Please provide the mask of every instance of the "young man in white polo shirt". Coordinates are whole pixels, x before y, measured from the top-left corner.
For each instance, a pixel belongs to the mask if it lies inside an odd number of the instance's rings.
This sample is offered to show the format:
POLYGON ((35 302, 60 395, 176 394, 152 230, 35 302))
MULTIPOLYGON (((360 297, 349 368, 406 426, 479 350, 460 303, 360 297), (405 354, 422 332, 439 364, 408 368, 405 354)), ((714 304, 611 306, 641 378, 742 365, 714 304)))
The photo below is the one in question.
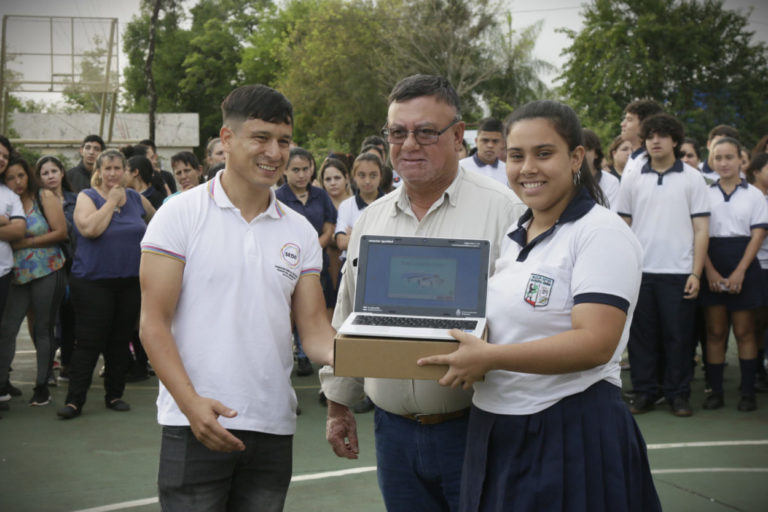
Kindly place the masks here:
POLYGON ((479 173, 494 179, 503 185, 508 186, 506 174, 506 170, 504 162, 499 157, 499 150, 504 147, 503 124, 497 120, 492 118, 488 118, 481 121, 478 128, 478 132, 475 141, 477 149, 475 154, 459 161, 460 166, 467 170, 479 173))
POLYGON ((221 103, 224 123, 219 135, 227 155, 225 168, 203 187, 198 187, 166 204, 149 227, 142 243, 141 281, 142 291, 141 339, 161 382, 158 400, 158 421, 163 427, 158 485, 162 510, 282 510, 291 473, 296 397, 291 385, 292 353, 290 313, 294 315, 307 355, 320 364, 331 364, 334 331, 328 322, 319 277, 322 261, 316 232, 305 218, 277 201, 271 187, 279 180, 287 163, 292 133, 292 106, 282 94, 265 86, 254 85, 237 88, 221 103))
POLYGON ((636 170, 640 170, 648 160, 648 155, 640 133, 642 122, 650 116, 663 112, 663 108, 659 104, 652 100, 646 99, 640 99, 629 103, 625 108, 625 114, 620 124, 621 130, 621 137, 631 143, 632 151, 623 171, 623 174, 631 173, 636 170))
POLYGON ((664 360, 663 391, 676 416, 689 416, 693 413, 688 401, 692 371, 693 334, 696 298, 700 289, 702 272, 707 249, 710 208, 705 181, 697 170, 684 164, 679 158, 685 130, 678 120, 668 114, 657 114, 646 119, 639 130, 650 159, 638 170, 622 178, 616 210, 628 223, 640 241, 644 251, 642 282, 637 306, 632 321, 628 346, 632 381, 636 396, 630 407, 633 414, 647 412, 653 408, 658 386, 657 361, 664 360))

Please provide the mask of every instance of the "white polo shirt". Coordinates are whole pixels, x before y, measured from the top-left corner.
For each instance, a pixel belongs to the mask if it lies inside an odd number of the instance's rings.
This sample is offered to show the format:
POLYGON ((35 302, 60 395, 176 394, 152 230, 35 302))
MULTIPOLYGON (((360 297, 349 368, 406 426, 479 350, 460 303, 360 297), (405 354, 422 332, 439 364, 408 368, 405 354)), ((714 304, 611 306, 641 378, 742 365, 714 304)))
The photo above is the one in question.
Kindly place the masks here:
POLYGON ((751 237, 751 230, 757 228, 768 229, 768 208, 765 197, 760 190, 743 180, 728 196, 720 186, 719 180, 708 187, 708 195, 711 205, 711 216, 709 228, 710 238, 751 237))
POLYGON ((620 180, 609 172, 600 170, 598 175, 600 178, 598 184, 605 197, 606 201, 608 202, 607 207, 613 211, 615 211, 615 207, 618 196, 620 185, 620 180))
POLYGON ((692 218, 711 214, 706 184, 700 173, 680 160, 676 160, 672 167, 664 173, 657 173, 647 162, 640 171, 623 175, 615 210, 623 217, 632 218, 631 228, 640 241, 644 251, 642 272, 665 274, 689 274, 693 268, 693 231, 692 218))
POLYGON ((506 168, 504 162, 498 159, 494 164, 486 164, 479 159, 476 154, 475 154, 459 161, 459 165, 466 170, 479 173, 497 181, 506 187, 508 187, 508 179, 506 175, 506 168))
MULTIPOLYGON (((757 258, 758 258, 760 265, 762 269, 768 270, 768 236, 766 236, 758 252, 757 258)), ((766 204, 768 205, 768 194, 765 197, 766 204)))
MULTIPOLYGON (((346 233, 349 229, 353 227, 362 212, 368 206, 358 194, 356 194, 344 200, 339 206, 336 225, 334 231, 334 237, 340 233, 346 233)), ((346 249, 341 254, 340 259, 346 259, 346 249)), ((385 194, 379 193, 377 199, 385 194)))
MULTIPOLYGON (((0 215, 6 216, 9 220, 18 219, 26 220, 25 213, 19 196, 2 183, 0 183, 0 215)), ((4 241, 0 241, 0 277, 6 275, 13 269, 14 263, 13 252, 10 243, 4 241)))
POLYGON ((622 179, 626 176, 641 170, 644 165, 648 162, 648 153, 644 146, 642 146, 632 152, 622 172, 622 179))
MULTIPOLYGON (((142 243, 142 251, 171 257, 185 263, 181 292, 172 329, 183 364, 198 394, 215 399, 238 412, 235 418, 218 418, 225 428, 288 435, 295 433, 296 396, 291 385, 292 355, 290 312, 292 295, 299 279, 306 275, 319 274, 322 265, 321 252, 316 231, 304 217, 277 201, 272 190, 268 208, 249 223, 244 220, 221 186, 219 173, 214 179, 175 198, 160 208, 148 227, 142 243)), ((163 425, 189 425, 188 421, 161 381, 157 402, 159 423, 163 425)))
POLYGON ((642 248, 625 222, 612 212, 594 202, 583 189, 571 202, 553 227, 526 245, 526 233, 532 218, 529 211, 511 229, 502 246, 502 254, 496 263, 496 272, 489 280, 487 313, 489 325, 489 342, 496 344, 510 344, 525 343, 555 335, 572 329, 571 310, 576 304, 587 303, 605 304, 616 307, 627 313, 627 320, 611 360, 607 363, 585 371, 554 375, 545 375, 497 370, 486 373, 484 382, 475 382, 473 403, 482 410, 498 414, 528 415, 544 410, 564 398, 581 392, 603 379, 621 388, 619 359, 627 343, 632 316, 637 300, 641 279, 642 248))

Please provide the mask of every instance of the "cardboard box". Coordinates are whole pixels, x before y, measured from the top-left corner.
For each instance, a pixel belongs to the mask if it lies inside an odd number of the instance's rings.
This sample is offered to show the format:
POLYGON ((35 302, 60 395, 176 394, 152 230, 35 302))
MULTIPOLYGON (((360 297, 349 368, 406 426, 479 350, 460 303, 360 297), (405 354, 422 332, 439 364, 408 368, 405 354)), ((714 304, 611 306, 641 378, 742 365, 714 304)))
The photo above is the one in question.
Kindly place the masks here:
POLYGON ((337 335, 335 339, 334 348, 335 353, 334 374, 338 376, 430 380, 438 380, 443 377, 448 369, 448 365, 432 365, 421 367, 417 366, 416 361, 424 356, 450 353, 458 349, 458 341, 409 340, 405 339, 358 337, 337 335))

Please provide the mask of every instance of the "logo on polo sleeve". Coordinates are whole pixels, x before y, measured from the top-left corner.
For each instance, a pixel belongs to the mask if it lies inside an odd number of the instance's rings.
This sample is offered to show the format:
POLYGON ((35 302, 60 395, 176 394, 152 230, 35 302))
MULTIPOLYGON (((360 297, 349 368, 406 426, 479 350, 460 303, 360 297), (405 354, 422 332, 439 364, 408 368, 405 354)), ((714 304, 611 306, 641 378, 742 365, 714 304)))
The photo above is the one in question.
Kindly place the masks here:
POLYGON ((528 303, 534 307, 543 307, 548 305, 554 283, 554 279, 538 274, 531 274, 527 284, 524 299, 528 303))
POLYGON ((281 258, 289 267, 294 268, 299 264, 300 260, 300 249, 298 245, 293 243, 286 243, 281 249, 281 258))

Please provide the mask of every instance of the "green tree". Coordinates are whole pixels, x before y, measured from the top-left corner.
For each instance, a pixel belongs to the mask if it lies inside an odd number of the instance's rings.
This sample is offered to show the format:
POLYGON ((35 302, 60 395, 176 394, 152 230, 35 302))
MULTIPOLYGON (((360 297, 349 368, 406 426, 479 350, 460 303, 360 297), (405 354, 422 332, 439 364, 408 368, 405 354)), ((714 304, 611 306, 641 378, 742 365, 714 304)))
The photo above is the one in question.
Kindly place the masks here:
POLYGON ((111 63, 109 62, 110 53, 108 48, 109 44, 100 37, 96 35, 93 39, 95 49, 85 51, 79 63, 80 71, 78 79, 65 87, 63 91, 64 102, 74 111, 87 112, 101 112, 103 95, 115 92, 118 86, 118 71, 115 67, 115 61, 114 56, 117 50, 116 44, 111 53, 113 57, 111 63), (109 77, 106 75, 108 62, 111 66, 109 77))
POLYGON ((687 132, 702 141, 710 129, 717 124, 729 124, 739 128, 744 142, 752 143, 768 131, 767 99, 765 94, 768 65, 765 43, 753 41, 753 33, 747 30, 747 15, 724 9, 722 1, 622 0, 596 0, 584 9, 584 28, 579 32, 564 30, 573 42, 565 51, 568 59, 561 77, 563 81, 562 92, 580 112, 584 123, 606 139, 618 133, 621 113, 628 102, 638 98, 651 98, 663 104, 666 110, 685 123, 687 132))
POLYGON ((541 21, 518 31, 512 28, 512 15, 507 13, 506 24, 499 27, 493 40, 493 58, 498 71, 490 78, 478 86, 475 91, 480 95, 488 106, 492 117, 502 120, 516 107, 533 100, 551 96, 551 92, 545 83, 540 78, 540 73, 550 73, 555 71, 555 67, 549 63, 536 58, 533 54, 534 47, 542 25, 541 21))

